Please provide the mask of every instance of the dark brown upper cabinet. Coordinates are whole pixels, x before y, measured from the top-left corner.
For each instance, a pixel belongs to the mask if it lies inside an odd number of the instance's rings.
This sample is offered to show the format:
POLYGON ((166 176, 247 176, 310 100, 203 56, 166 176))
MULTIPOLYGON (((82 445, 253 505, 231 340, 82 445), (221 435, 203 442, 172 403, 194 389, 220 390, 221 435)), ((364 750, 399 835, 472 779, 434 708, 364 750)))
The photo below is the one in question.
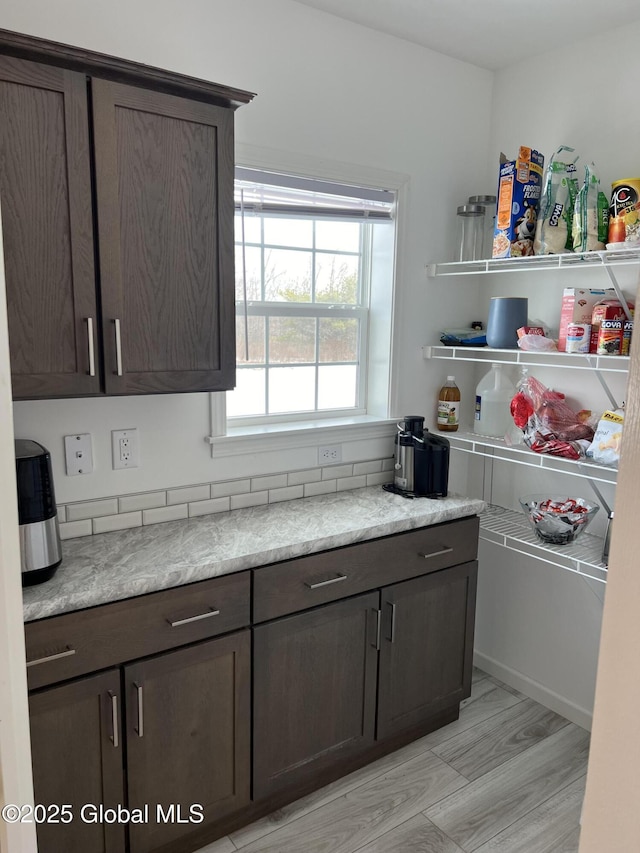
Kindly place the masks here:
POLYGON ((15 399, 225 390, 235 385, 235 318, 233 244, 233 109, 251 99, 251 94, 122 60, 0 31, 0 72, 0 202, 2 211, 13 391, 15 399))
POLYGON ((10 349, 14 397, 19 398, 97 394, 100 389, 92 211, 91 178, 86 78, 82 74, 0 55, 0 203, 2 219, 10 349))

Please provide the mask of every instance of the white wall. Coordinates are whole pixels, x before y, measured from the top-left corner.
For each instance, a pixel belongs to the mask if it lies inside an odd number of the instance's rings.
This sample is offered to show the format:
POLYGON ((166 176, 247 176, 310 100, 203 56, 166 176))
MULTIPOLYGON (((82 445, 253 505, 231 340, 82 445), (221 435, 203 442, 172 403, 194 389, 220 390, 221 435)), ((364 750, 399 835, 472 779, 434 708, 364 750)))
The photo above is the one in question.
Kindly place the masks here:
MULTIPOLYGON (((346 22, 288 0, 188 0, 179 4, 166 0, 117 0, 111 3, 87 3, 82 0, 26 0, 0 12, 0 26, 120 56, 257 92, 257 99, 237 111, 236 142, 265 149, 279 164, 288 151, 292 161, 330 162, 409 175, 407 219, 400 235, 395 334, 393 417, 410 411, 431 417, 441 375, 430 372, 419 350, 439 326, 440 320, 431 310, 424 267, 428 261, 451 253, 456 205, 488 189, 485 180, 492 74, 413 45, 346 22)), ((25 402, 15 405, 15 434, 40 440, 52 453, 59 502, 214 480, 221 475, 202 438, 209 433, 207 394, 132 399, 25 402), (61 455, 63 434, 92 431, 98 470, 87 477, 66 478, 61 455), (110 472, 110 429, 134 426, 141 429, 143 468, 138 471, 110 472), (160 485, 158 476, 171 479, 160 485)), ((456 316, 456 296, 445 291, 437 301, 450 324, 456 316)))

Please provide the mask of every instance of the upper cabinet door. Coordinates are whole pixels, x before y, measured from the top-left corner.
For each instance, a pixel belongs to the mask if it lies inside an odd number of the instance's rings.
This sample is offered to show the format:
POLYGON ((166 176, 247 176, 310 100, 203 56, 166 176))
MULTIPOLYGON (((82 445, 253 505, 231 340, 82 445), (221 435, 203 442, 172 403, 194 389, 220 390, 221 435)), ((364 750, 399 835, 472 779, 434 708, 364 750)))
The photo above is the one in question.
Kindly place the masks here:
POLYGON ((111 394, 156 393, 230 389, 235 383, 235 314, 233 247, 233 111, 171 95, 97 80, 93 82, 93 103, 98 227, 106 392, 111 394))
POLYGON ((89 139, 86 80, 85 75, 27 61, 0 56, 0 196, 7 295, 9 335, 14 398, 76 396, 99 393, 99 375, 89 139))

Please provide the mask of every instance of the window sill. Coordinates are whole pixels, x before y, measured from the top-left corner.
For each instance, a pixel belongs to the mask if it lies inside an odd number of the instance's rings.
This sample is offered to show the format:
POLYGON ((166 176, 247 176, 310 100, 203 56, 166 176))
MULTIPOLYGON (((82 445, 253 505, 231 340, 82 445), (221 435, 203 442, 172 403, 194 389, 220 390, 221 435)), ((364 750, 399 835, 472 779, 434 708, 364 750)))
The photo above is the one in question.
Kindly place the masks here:
POLYGON ((276 451, 296 448, 313 447, 320 444, 337 443, 347 440, 362 440, 392 437, 397 431, 397 419, 384 419, 368 415, 350 417, 290 422, 228 428, 226 435, 210 436, 206 439, 212 448, 212 457, 217 458, 255 452, 276 451))

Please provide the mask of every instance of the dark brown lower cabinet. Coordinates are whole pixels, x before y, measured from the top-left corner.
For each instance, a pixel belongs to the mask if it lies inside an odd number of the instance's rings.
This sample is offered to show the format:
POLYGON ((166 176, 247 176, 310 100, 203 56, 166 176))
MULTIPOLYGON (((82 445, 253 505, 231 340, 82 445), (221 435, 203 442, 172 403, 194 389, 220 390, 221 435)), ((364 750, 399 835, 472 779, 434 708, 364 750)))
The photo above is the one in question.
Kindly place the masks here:
POLYGON ((124 802, 119 670, 111 671, 32 694, 29 700, 35 803, 45 806, 47 821, 37 825, 38 848, 41 853, 119 853, 125 850, 125 825, 96 820, 95 806, 102 805, 107 808, 116 808, 124 802), (68 815, 74 818, 67 824, 68 815))
POLYGON ((254 628, 254 799, 259 799, 285 788, 308 780, 324 768, 365 749, 374 742, 377 656, 377 619, 379 593, 375 592, 324 606, 312 611, 279 619, 254 628))
POLYGON ((337 764, 403 732, 429 731, 438 712, 456 708, 470 692, 471 681, 477 562, 470 562, 296 615, 277 619, 254 629, 254 797, 258 799, 305 782, 337 764))
POLYGON ((38 840, 40 853, 149 853, 184 838, 189 850, 189 836, 250 803, 250 632, 245 630, 124 666, 124 697, 121 693, 121 670, 117 669, 30 695, 31 731, 36 802, 49 806, 69 804, 73 822, 38 825, 38 840), (139 810, 127 830, 123 810, 139 810), (113 823, 105 809, 116 809, 113 823), (125 779, 129 794, 125 799, 125 779), (125 848, 125 832, 130 840, 125 848))
POLYGON ((382 634, 380 652, 377 728, 377 739, 384 739, 405 730, 418 727, 437 712, 456 705, 470 693, 477 575, 477 562, 470 562, 382 589, 382 634))
POLYGON ((130 808, 150 807, 149 822, 130 824, 129 831, 131 853, 148 853, 215 822, 249 803, 250 793, 250 631, 237 633, 125 666, 127 762, 130 808))

